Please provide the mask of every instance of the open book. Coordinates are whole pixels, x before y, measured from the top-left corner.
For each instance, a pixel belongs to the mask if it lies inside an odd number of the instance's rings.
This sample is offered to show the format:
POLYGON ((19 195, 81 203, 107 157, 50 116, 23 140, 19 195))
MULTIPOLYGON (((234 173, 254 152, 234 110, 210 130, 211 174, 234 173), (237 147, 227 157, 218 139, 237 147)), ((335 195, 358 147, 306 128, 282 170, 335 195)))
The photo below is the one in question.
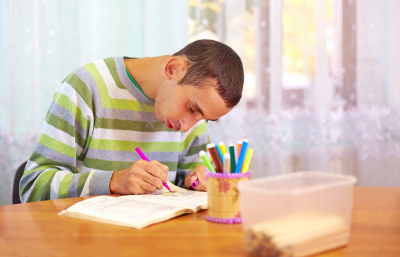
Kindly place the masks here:
POLYGON ((75 204, 67 209, 60 212, 59 215, 61 215, 78 218, 118 225, 131 227, 139 229, 155 223, 161 222, 186 213, 194 213, 202 209, 207 209, 207 193, 203 192, 188 190, 180 188, 168 182, 168 184, 172 192, 169 192, 165 187, 150 194, 138 195, 129 195, 117 197, 109 196, 99 196, 88 199, 75 204))

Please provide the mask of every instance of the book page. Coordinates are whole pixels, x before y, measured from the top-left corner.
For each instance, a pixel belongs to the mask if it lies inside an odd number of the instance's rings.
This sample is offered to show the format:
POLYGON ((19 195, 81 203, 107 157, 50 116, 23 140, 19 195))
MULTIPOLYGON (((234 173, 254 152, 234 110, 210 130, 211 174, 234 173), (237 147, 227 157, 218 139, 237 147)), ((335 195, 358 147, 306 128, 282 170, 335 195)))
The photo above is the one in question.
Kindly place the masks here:
POLYGON ((172 192, 169 192, 164 186, 161 190, 157 190, 154 192, 149 194, 137 195, 133 195, 121 196, 121 198, 131 199, 133 200, 149 202, 163 204, 167 205, 180 207, 191 210, 194 212, 201 209, 207 209, 208 198, 207 197, 207 192, 203 192, 183 189, 172 184, 168 182, 168 184, 172 192))
POLYGON ((79 216, 87 216, 86 219, 90 219, 89 217, 93 217, 98 219, 91 219, 92 220, 122 225, 126 225, 138 228, 174 217, 185 212, 182 208, 179 207, 140 201, 123 197, 102 196, 98 196, 79 202, 58 214, 63 215, 84 218, 79 216), (106 222, 110 220, 115 222, 106 222))

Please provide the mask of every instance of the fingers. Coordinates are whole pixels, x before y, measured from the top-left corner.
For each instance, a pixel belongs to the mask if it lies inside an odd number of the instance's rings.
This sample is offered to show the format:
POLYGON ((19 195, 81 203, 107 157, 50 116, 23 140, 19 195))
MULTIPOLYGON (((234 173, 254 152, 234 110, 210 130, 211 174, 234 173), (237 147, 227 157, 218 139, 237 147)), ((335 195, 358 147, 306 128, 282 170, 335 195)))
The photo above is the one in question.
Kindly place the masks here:
POLYGON ((124 170, 114 172, 110 180, 109 188, 111 193, 132 194, 140 194, 151 193, 158 189, 163 189, 163 180, 165 184, 168 180, 168 175, 169 167, 156 161, 147 162, 143 160, 139 160, 128 168, 124 170))
POLYGON ((199 178, 195 175, 188 175, 186 179, 185 180, 185 184, 186 188, 194 189, 196 189, 194 188, 198 186, 193 186, 193 185, 198 179, 199 178))
POLYGON ((196 191, 207 191, 207 180, 206 182, 205 177, 197 179, 199 180, 199 184, 194 188, 196 191))
POLYGON ((162 186, 161 178, 164 176, 161 168, 160 167, 155 165, 151 162, 150 162, 139 160, 137 163, 138 166, 140 166, 135 169, 135 176, 141 178, 141 179, 146 181, 157 188, 163 187, 162 186))
POLYGON ((165 175, 162 168, 160 167, 161 163, 159 163, 156 161, 152 161, 150 162, 146 162, 143 164, 142 164, 145 171, 150 174, 156 177, 157 177, 162 180, 163 178, 164 180, 165 175))
POLYGON ((204 170, 205 166, 203 165, 199 165, 201 166, 197 166, 196 169, 192 172, 195 173, 191 176, 193 177, 196 176, 199 183, 194 189, 194 190, 199 191, 206 191, 207 189, 207 182, 205 178, 205 172, 204 170))
POLYGON ((142 175, 143 180, 144 180, 150 184, 155 186, 158 189, 162 189, 163 185, 162 182, 166 183, 168 180, 168 172, 169 168, 165 165, 160 163, 157 161, 152 161, 150 162, 140 163, 140 164, 143 168, 145 172, 142 175))
POLYGON ((197 176, 195 176, 195 170, 193 170, 193 171, 189 173, 185 179, 185 187, 188 189, 192 189, 192 183, 197 179, 197 176), (194 176, 196 179, 193 179, 194 176))
POLYGON ((163 175, 164 176, 159 178, 164 182, 162 183, 167 183, 168 181, 168 176, 169 168, 168 166, 161 163, 157 161, 153 160, 154 161, 149 162, 159 167, 160 168, 161 168, 163 175))
POLYGON ((141 180, 135 183, 131 183, 129 188, 130 194, 136 194, 134 195, 141 194, 148 194, 153 192, 156 191, 156 187, 152 185, 145 181, 141 180))
POLYGON ((141 177, 144 182, 147 182, 142 186, 141 184, 139 185, 148 190, 150 190, 154 191, 157 189, 162 189, 163 185, 163 184, 160 178, 151 174, 147 172, 144 172, 141 177), (153 189, 153 188, 148 186, 147 184, 151 185, 151 186, 155 187, 154 190, 153 189))
POLYGON ((205 172, 204 170, 205 166, 203 165, 199 165, 193 171, 189 173, 185 180, 185 187, 188 189, 193 189, 197 191, 206 191, 207 189, 207 182, 205 178, 205 172), (198 185, 194 188, 192 188, 192 183, 196 181, 197 180, 199 181, 198 185))
POLYGON ((198 181, 198 177, 196 175, 192 175, 194 176, 191 176, 190 180, 191 186, 197 179, 198 181))

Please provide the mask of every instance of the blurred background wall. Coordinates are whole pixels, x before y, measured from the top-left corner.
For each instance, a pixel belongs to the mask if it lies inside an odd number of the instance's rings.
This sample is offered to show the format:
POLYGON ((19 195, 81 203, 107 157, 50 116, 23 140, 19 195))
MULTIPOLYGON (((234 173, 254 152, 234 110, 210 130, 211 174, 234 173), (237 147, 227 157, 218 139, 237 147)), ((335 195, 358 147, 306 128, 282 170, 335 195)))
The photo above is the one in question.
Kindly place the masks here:
POLYGON ((196 39, 208 38, 223 42, 232 47, 241 57, 245 67, 245 86, 243 100, 233 111, 216 122, 209 122, 211 142, 235 143, 246 137, 255 151, 251 167, 254 177, 259 177, 305 170, 313 170, 356 175, 360 186, 400 186, 400 29, 400 1, 392 0, 141 0, 0 0, 0 135, 0 205, 10 204, 14 174, 19 165, 29 158, 53 95, 63 79, 74 69, 96 59, 121 55, 139 57, 147 57, 173 53, 196 39))

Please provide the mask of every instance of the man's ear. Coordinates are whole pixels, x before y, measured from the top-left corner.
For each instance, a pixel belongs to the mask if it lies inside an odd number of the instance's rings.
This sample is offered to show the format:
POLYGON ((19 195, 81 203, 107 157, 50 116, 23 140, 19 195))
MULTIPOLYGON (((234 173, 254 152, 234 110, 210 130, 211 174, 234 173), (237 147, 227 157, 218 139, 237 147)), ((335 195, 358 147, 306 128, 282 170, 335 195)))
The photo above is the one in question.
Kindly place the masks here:
POLYGON ((165 78, 168 79, 176 78, 178 81, 181 80, 186 72, 187 66, 187 62, 182 58, 178 56, 172 56, 167 62, 165 66, 164 73, 165 78))

